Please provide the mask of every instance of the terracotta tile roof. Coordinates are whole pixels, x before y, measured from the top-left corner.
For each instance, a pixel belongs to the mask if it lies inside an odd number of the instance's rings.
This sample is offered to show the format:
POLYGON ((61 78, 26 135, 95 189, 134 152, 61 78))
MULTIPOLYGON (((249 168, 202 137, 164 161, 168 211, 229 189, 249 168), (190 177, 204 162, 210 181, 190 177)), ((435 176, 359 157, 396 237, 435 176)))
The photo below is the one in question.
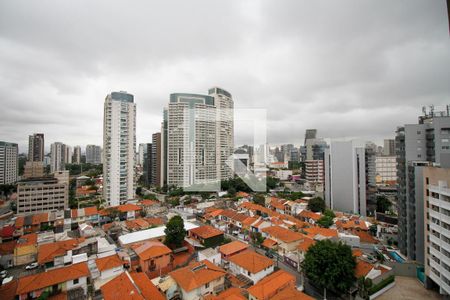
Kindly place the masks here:
POLYGON ((140 292, 136 287, 131 281, 126 272, 124 272, 100 287, 104 300, 116 300, 120 299, 141 300, 146 300, 140 292))
POLYGON ((83 277, 89 276, 89 270, 86 263, 78 263, 70 266, 53 269, 45 272, 27 276, 19 278, 19 282, 17 290, 15 295, 20 295, 45 288, 71 280, 83 277))
POLYGON ((278 291, 290 285, 294 286, 296 278, 288 272, 281 270, 273 273, 267 276, 255 285, 251 286, 247 291, 258 300, 269 299, 269 297, 274 295, 278 291))
POLYGON ((141 207, 138 206, 134 204, 128 203, 126 204, 120 205, 116 207, 120 212, 124 212, 135 211, 141 210, 141 207))
POLYGON ((0 255, 5 255, 12 254, 14 253, 14 249, 16 246, 16 242, 17 241, 13 240, 11 241, 0 243, 0 255))
POLYGON ((250 246, 249 245, 243 242, 237 240, 226 244, 219 247, 219 252, 227 256, 234 253, 239 252, 248 248, 250 246))
POLYGON ((116 254, 101 258, 97 258, 95 261, 98 269, 100 272, 114 268, 118 267, 123 266, 124 263, 117 254, 116 254))
POLYGON ((168 274, 177 282, 177 284, 187 292, 189 292, 202 286, 209 282, 211 282, 225 276, 227 272, 216 266, 207 260, 192 263, 186 267, 178 269, 168 274))
POLYGON ((338 235, 338 234, 337 230, 333 229, 317 227, 318 226, 314 227, 311 227, 302 229, 307 233, 307 235, 312 238, 313 238, 317 235, 320 235, 326 237, 337 237, 338 235))
POLYGON ((306 237, 305 237, 303 241, 301 241, 297 247, 300 251, 307 252, 309 248, 310 247, 315 244, 315 241, 313 239, 306 237))
POLYGON ((23 216, 19 216, 19 218, 18 216, 15 222, 15 227, 17 228, 21 228, 23 227, 25 218, 23 216))
POLYGON ((68 251, 73 249, 77 247, 81 241, 84 241, 84 238, 78 239, 73 239, 51 243, 40 245, 38 248, 38 264, 42 264, 53 261, 55 257, 64 256, 68 251))
POLYGON ((245 251, 232 256, 229 259, 231 263, 233 263, 254 274, 259 272, 273 265, 273 261, 267 257, 253 251, 245 251))
POLYGON ((149 241, 140 245, 136 245, 132 246, 133 250, 134 250, 141 260, 148 260, 148 259, 157 257, 170 254, 172 253, 172 250, 162 243, 158 241, 149 241))
POLYGON ((369 263, 359 259, 357 259, 357 264, 355 270, 355 274, 356 278, 368 276, 366 275, 373 269, 373 265, 372 265, 369 263))
POLYGON ((299 215, 301 217, 307 219, 313 219, 314 221, 318 221, 321 217, 321 215, 308 210, 302 210, 299 215))
POLYGON ((235 287, 231 287, 215 296, 213 295, 208 295, 204 297, 204 300, 247 300, 247 298, 242 295, 241 289, 235 287))
POLYGON ((61 293, 59 293, 55 295, 48 297, 47 300, 67 300, 68 296, 67 298, 67 293, 63 292, 61 293))
POLYGON ((358 249, 352 249, 352 252, 353 256, 357 257, 361 257, 363 254, 362 250, 358 249))
POLYGON ((48 213, 39 213, 32 216, 32 225, 38 225, 42 223, 48 222, 48 213))
POLYGON ((281 200, 275 197, 272 197, 270 202, 270 206, 275 208, 277 209, 284 210, 284 203, 286 202, 285 200, 281 200))
MULTIPOLYGON (((141 292, 142 296, 147 300, 165 300, 166 298, 151 281, 147 276, 146 274, 142 272, 138 273, 133 271, 130 275, 137 286, 141 292)), ((127 298, 123 298, 121 299, 125 299, 127 298)))
POLYGON ((203 225, 205 226, 202 226, 188 230, 192 233, 204 239, 205 239, 221 235, 225 234, 224 233, 224 232, 220 230, 208 225, 203 225))
POLYGON ((366 243, 376 244, 380 242, 377 240, 371 235, 367 232, 365 231, 353 230, 352 233, 360 237, 360 241, 366 243))
POLYGON ((316 299, 302 292, 291 286, 288 286, 275 294, 275 296, 268 298, 271 300, 313 300, 316 299))
POLYGON ((93 207, 86 207, 84 208, 84 212, 86 216, 90 216, 98 214, 98 211, 96 206, 91 206, 93 207))
POLYGON ((258 218, 256 217, 247 217, 242 223, 247 226, 249 226, 258 220, 258 218))
POLYGON ((148 206, 159 205, 160 203, 159 201, 147 199, 143 199, 145 200, 142 200, 138 203, 144 206, 148 206))
POLYGON ((37 243, 37 235, 36 233, 32 233, 30 234, 24 235, 19 238, 17 242, 17 247, 21 247, 25 246, 34 245, 37 243))
POLYGON ((340 220, 336 221, 336 226, 341 229, 347 230, 349 229, 353 229, 368 230, 368 228, 364 220, 360 220, 359 218, 356 218, 354 217, 349 220, 340 220))
POLYGON ((294 242, 303 239, 304 235, 300 233, 292 231, 288 229, 278 226, 273 226, 262 229, 262 231, 277 239, 287 243, 294 242))
POLYGON ((18 280, 17 279, 13 279, 11 282, 4 284, 0 285, 0 299, 5 300, 15 300, 15 297, 18 284, 18 280))
POLYGON ((276 244, 277 246, 277 242, 269 238, 266 238, 261 245, 264 247, 269 248, 273 248, 276 244))
POLYGON ((249 194, 245 192, 239 191, 241 192, 237 192, 236 194, 236 197, 249 197, 249 194))

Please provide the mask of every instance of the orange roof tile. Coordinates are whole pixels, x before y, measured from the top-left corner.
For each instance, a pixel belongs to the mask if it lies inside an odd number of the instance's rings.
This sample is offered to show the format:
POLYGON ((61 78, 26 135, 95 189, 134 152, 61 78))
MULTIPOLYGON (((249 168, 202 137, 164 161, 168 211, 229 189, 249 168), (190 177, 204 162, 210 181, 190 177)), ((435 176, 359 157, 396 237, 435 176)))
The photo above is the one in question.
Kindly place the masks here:
POLYGON ((305 239, 298 244, 297 249, 298 249, 304 252, 307 252, 309 248, 310 247, 315 244, 315 241, 313 239, 306 237, 305 238, 305 239))
POLYGON ((18 280, 17 279, 13 279, 11 282, 0 285, 0 299, 5 300, 13 300, 17 299, 15 297, 18 284, 18 280))
POLYGON ((316 299, 302 292, 291 286, 288 286, 275 294, 275 296, 268 298, 271 300, 313 300, 316 299))
POLYGON ((248 290, 249 294, 259 300, 268 299, 272 296, 278 291, 290 285, 295 285, 295 277, 289 273, 280 269, 279 271, 273 273, 267 276, 255 285, 251 286, 248 290))
POLYGON ((96 206, 91 206, 93 207, 85 207, 84 210, 85 216, 90 216, 98 214, 98 211, 96 206))
POLYGON ((360 277, 364 277, 374 268, 372 267, 374 266, 369 263, 359 259, 358 258, 357 263, 355 270, 355 275, 358 279, 360 277))
POLYGON ((245 192, 240 191, 236 193, 236 197, 248 197, 249 195, 249 194, 245 192))
POLYGON ((192 233, 204 239, 205 239, 221 235, 225 234, 224 233, 224 232, 220 230, 208 225, 203 225, 205 226, 202 226, 188 230, 192 233))
POLYGON ((362 256, 363 254, 363 252, 359 249, 352 249, 352 252, 353 256, 358 257, 362 256))
POLYGON ((19 238, 17 242, 17 247, 21 247, 25 246, 34 245, 37 243, 37 235, 36 233, 32 233, 30 234, 24 235, 19 238))
POLYGON ((273 261, 267 257, 253 251, 246 251, 238 254, 234 255, 229 258, 230 262, 235 264, 252 273, 255 274, 273 265, 273 261))
POLYGON ((39 213, 32 216, 32 225, 38 225, 42 223, 48 222, 48 213, 39 213))
POLYGON ((71 250, 77 247, 81 241, 84 241, 84 238, 77 240, 78 239, 73 239, 51 243, 40 245, 38 248, 38 264, 42 264, 53 261, 55 257, 63 256, 66 255, 67 251, 71 250))
POLYGON ((113 255, 101 258, 99 258, 95 260, 97 267, 100 272, 118 267, 123 266, 124 263, 117 254, 115 254, 113 255))
POLYGON ((371 235, 367 232, 365 231, 354 230, 351 232, 359 237, 361 242, 375 244, 379 243, 379 241, 377 240, 371 235))
POLYGON ((339 228, 346 229, 355 229, 368 230, 368 228, 364 220, 361 220, 357 217, 353 217, 349 220, 339 220, 336 222, 336 226, 339 228))
POLYGON ((247 226, 249 226, 258 220, 258 218, 254 217, 247 217, 242 223, 247 226))
POLYGON ((147 199, 143 199, 145 200, 142 200, 138 203, 144 206, 146 206, 159 205, 160 203, 159 201, 147 199))
POLYGON ((158 241, 149 241, 139 245, 132 246, 133 250, 134 250, 141 260, 147 260, 151 258, 154 258, 165 255, 168 255, 172 253, 172 250, 162 243, 158 241))
POLYGON ((278 226, 273 226, 262 229, 262 231, 277 239, 287 243, 294 242, 303 239, 304 235, 300 233, 292 231, 288 229, 278 226))
MULTIPOLYGON (((144 299, 149 300, 165 300, 166 298, 151 281, 147 276, 146 274, 142 272, 138 273, 133 271, 130 275, 135 283, 139 289, 144 299)), ((118 298, 121 299, 127 299, 125 298, 118 298)))
POLYGON ((22 216, 18 216, 15 222, 15 227, 17 228, 21 228, 23 227, 25 218, 22 216))
POLYGON ((234 287, 230 287, 232 288, 227 289, 224 291, 215 296, 213 295, 208 295, 204 297, 204 300, 247 300, 247 298, 242 295, 241 290, 241 289, 234 287))
POLYGON ((223 245, 219 247, 219 252, 227 256, 234 253, 242 251, 248 248, 250 246, 249 245, 243 242, 237 240, 223 245))
POLYGON ((126 204, 120 205, 116 207, 120 212, 124 212, 135 211, 141 210, 141 207, 138 206, 134 204, 128 203, 126 204))
POLYGON ((317 235, 320 235, 326 237, 337 237, 338 235, 338 234, 337 230, 333 229, 317 227, 311 227, 303 229, 307 234, 309 237, 313 238, 317 235))
POLYGON ((187 292, 191 291, 200 287, 204 285, 209 282, 211 282, 225 276, 227 272, 218 267, 207 260, 192 263, 186 267, 178 269, 168 274, 177 282, 177 284, 187 292))
POLYGON ((277 246, 277 242, 269 238, 267 238, 263 241, 262 246, 268 248, 273 248, 276 244, 277 246))
POLYGON ((146 300, 141 293, 131 281, 126 272, 124 272, 100 287, 104 300, 130 299, 131 300, 146 300))
POLYGON ((71 280, 83 277, 89 276, 89 270, 86 263, 79 263, 64 267, 58 268, 50 270, 45 272, 27 276, 19 278, 19 282, 17 290, 15 295, 20 295, 45 288, 71 280))
POLYGON ((302 210, 299 215, 301 217, 308 219, 313 219, 314 221, 318 221, 321 217, 321 215, 308 210, 302 210))

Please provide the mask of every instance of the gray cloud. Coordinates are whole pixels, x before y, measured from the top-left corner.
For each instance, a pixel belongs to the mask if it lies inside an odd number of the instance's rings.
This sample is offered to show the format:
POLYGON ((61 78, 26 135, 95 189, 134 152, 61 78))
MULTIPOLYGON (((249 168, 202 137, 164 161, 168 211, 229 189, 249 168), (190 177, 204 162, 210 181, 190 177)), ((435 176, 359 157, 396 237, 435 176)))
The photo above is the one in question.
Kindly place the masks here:
MULTIPOLYGON (((397 125, 415 121, 422 105, 450 105, 450 51, 445 1, 189 1, 121 2, 101 1, 1 1, 0 6, 0 90, 1 94, 0 139, 19 143, 23 152, 26 148, 27 135, 34 132, 45 132, 47 144, 59 140, 71 145, 102 144, 103 101, 107 93, 116 90, 126 90, 134 94, 138 106, 137 125, 138 142, 150 142, 152 133, 159 130, 163 108, 171 92, 206 93, 209 87, 217 85, 229 90, 234 96, 236 108, 266 108, 268 112, 268 137, 270 143, 301 143, 305 128, 318 128, 320 136, 327 137, 357 136, 377 141, 393 135, 397 125)), ((249 133, 237 127, 237 142, 243 142, 249 133)))

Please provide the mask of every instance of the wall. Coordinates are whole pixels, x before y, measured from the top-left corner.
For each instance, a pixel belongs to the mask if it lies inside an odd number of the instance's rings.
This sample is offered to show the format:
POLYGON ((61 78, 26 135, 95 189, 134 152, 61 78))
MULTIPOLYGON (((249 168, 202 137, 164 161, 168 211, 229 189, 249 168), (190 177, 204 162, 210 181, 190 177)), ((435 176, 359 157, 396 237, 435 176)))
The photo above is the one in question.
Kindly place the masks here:
POLYGON ((110 277, 116 276, 121 274, 124 270, 122 266, 120 266, 118 267, 102 271, 101 274, 100 278, 103 279, 112 278, 110 277))

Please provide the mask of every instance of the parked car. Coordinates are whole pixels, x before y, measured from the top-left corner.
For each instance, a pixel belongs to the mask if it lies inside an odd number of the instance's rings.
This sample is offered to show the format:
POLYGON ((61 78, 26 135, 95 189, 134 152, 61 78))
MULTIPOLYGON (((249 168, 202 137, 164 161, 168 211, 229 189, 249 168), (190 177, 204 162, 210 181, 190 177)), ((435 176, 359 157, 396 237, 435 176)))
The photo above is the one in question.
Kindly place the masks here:
POLYGON ((4 278, 2 281, 2 284, 5 284, 11 282, 13 280, 13 276, 9 276, 11 277, 4 278))
POLYGON ((3 278, 7 277, 8 274, 6 270, 4 270, 0 272, 0 277, 3 278))
POLYGON ((36 263, 33 263, 25 267, 26 270, 30 270, 34 269, 38 267, 38 263, 34 262, 36 263))
POLYGON ((265 252, 265 256, 267 256, 267 257, 272 259, 273 257, 274 259, 274 256, 272 252, 268 251, 265 252))

